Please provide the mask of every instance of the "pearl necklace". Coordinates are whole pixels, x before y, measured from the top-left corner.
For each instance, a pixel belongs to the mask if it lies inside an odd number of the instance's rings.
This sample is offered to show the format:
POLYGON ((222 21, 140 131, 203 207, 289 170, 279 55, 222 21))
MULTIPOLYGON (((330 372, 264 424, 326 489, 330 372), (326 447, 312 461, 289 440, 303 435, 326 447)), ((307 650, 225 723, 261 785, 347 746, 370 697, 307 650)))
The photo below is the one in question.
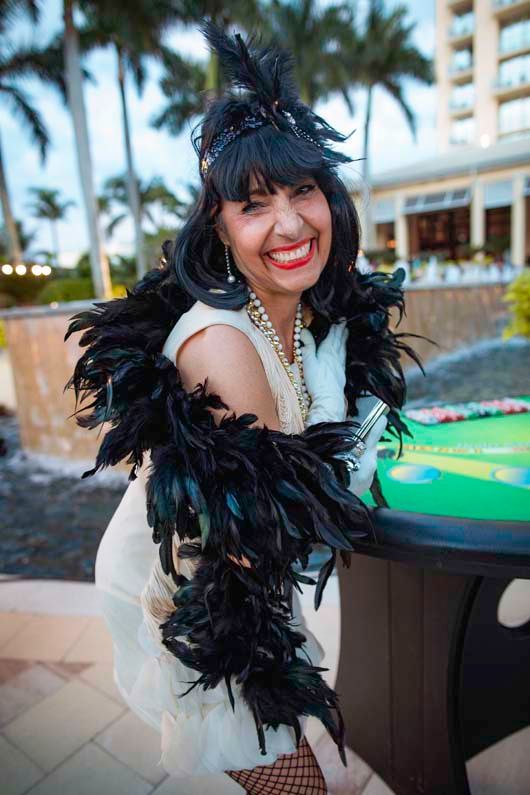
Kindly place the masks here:
POLYGON ((248 315, 252 321, 262 332, 269 341, 277 354, 288 376, 295 391, 303 420, 306 420, 311 401, 304 379, 302 354, 301 353, 300 332, 305 326, 302 319, 302 305, 300 301, 297 306, 293 340, 294 357, 300 375, 301 385, 296 380, 277 334, 261 301, 252 290, 249 294, 249 301, 246 307, 248 315))

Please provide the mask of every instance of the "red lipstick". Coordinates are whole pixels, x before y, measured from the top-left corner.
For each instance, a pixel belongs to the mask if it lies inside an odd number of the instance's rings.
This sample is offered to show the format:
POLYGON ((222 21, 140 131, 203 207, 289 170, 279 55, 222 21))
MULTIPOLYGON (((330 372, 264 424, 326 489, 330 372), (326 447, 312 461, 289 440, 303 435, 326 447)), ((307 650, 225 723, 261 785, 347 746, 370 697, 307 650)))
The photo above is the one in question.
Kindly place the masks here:
POLYGON ((295 260, 280 263, 269 256, 269 252, 265 255, 269 263, 280 269, 287 270, 305 266, 312 259, 315 248, 315 238, 306 239, 306 240, 298 242, 292 245, 269 250, 275 253, 292 250, 300 247, 310 240, 310 246, 308 254, 302 258, 295 260))
POLYGON ((306 244, 312 238, 307 238, 292 244, 288 245, 271 249, 270 249, 268 253, 272 252, 277 253, 288 251, 298 248, 306 244))

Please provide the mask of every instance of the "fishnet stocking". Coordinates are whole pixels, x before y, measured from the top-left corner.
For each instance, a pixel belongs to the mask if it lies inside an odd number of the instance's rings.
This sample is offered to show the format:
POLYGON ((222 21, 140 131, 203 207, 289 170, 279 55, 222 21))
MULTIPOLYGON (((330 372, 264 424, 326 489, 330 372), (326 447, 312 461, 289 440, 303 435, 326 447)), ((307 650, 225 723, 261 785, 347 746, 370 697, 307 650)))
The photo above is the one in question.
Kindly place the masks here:
POLYGON ((326 795, 328 791, 322 772, 307 740, 303 737, 296 752, 292 754, 281 754, 273 765, 258 766, 251 770, 227 771, 227 775, 240 784, 248 795, 283 795, 289 793, 296 795, 326 795))

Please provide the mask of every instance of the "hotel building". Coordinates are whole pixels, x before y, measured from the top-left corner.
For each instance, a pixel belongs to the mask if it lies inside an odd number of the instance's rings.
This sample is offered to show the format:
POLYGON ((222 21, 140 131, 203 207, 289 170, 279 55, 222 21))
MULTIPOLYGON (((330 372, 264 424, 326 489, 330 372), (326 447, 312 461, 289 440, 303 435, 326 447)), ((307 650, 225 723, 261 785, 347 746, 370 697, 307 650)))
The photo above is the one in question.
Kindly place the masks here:
POLYGON ((372 178, 371 219, 373 227, 371 236, 377 249, 393 248, 400 257, 408 258, 432 252, 442 257, 464 257, 483 247, 504 247, 514 264, 530 263, 530 0, 436 0, 436 48, 435 59, 438 105, 439 156, 401 168, 376 175, 372 178))

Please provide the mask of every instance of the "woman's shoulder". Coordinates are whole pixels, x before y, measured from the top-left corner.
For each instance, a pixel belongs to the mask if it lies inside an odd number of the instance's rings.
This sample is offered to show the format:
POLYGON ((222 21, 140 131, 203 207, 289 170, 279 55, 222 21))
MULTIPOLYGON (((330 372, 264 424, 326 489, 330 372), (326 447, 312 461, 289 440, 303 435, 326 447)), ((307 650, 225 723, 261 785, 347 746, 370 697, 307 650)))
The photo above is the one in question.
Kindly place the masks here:
POLYGON ((233 310, 213 307, 201 301, 196 301, 191 308, 182 314, 165 341, 162 352, 166 356, 175 362, 178 351, 190 337, 209 327, 218 325, 233 326, 243 331, 248 331, 248 316, 245 310, 233 310))

